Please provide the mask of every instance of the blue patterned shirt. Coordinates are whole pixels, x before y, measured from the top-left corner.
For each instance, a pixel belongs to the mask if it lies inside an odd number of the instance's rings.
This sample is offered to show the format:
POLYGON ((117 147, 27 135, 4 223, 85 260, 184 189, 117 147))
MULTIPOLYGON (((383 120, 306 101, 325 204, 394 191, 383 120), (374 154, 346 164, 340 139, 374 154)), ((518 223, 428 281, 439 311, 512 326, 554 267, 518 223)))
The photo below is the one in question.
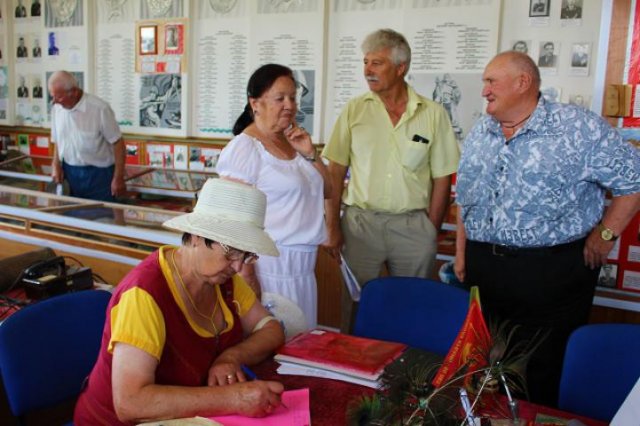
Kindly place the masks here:
POLYGON ((615 197, 640 192, 640 151, 622 139, 617 131, 595 113, 573 105, 546 102, 541 98, 530 119, 507 143, 497 120, 487 115, 478 120, 464 142, 457 180, 457 199, 468 239, 478 241, 521 247, 540 247, 566 243, 586 236, 602 218, 605 190, 609 189, 615 197))

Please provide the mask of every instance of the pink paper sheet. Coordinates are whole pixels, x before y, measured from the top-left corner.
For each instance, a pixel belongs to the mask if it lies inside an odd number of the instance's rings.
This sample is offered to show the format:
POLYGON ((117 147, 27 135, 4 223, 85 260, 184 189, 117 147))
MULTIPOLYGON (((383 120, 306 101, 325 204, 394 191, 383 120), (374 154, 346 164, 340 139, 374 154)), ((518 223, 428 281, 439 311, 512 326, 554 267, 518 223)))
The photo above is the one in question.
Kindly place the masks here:
POLYGON ((271 415, 261 418, 253 418, 235 415, 210 417, 212 419, 226 426, 310 426, 309 388, 290 391, 285 391, 282 395, 282 401, 288 407, 279 406, 271 415))

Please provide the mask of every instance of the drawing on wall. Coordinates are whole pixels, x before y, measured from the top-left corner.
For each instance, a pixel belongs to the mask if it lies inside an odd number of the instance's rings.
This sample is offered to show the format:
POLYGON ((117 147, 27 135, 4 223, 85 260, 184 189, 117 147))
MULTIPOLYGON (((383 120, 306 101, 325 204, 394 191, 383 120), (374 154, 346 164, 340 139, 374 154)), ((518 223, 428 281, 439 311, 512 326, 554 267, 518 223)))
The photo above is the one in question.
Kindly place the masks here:
POLYGON ((98 13, 98 18, 100 22, 107 22, 111 23, 122 22, 127 22, 133 20, 134 13, 133 8, 133 2, 129 0, 103 0, 99 2, 98 13))
POLYGON ((172 17, 183 17, 183 0, 141 0, 140 7, 142 19, 169 18, 172 17))
POLYGON ((451 112, 457 124, 452 123, 457 140, 461 143, 477 119, 482 115, 484 108, 484 101, 481 94, 481 87, 477 84, 481 79, 481 75, 474 73, 458 74, 454 73, 444 74, 410 73, 407 78, 408 83, 412 85, 416 92, 421 95, 436 101, 436 97, 438 98, 447 112, 451 112))
POLYGON ((156 75, 150 75, 141 77, 140 107, 140 127, 146 127, 181 129, 182 126, 181 119, 181 76, 178 74, 160 74, 156 75))
POLYGON ((452 79, 450 73, 446 73, 441 76, 436 76, 435 85, 432 96, 432 100, 441 104, 446 110, 457 138, 461 141, 462 129, 458 116, 457 111, 461 98, 461 91, 456 81, 452 79))
POLYGON ((83 2, 79 0, 48 0, 45 5, 45 27, 58 27, 79 26, 83 26, 83 2))
POLYGON ((296 115, 296 122, 300 127, 304 127, 310 134, 314 134, 314 122, 315 86, 315 70, 293 70, 297 90, 296 95, 297 106, 298 108, 296 115))
POLYGON ((569 19, 582 19, 582 0, 563 0, 562 3, 560 18, 564 20, 569 19))
POLYGON ((549 4, 550 0, 530 0, 529 17, 549 17, 549 4))
POLYGON ((209 0, 209 4, 214 11, 221 14, 225 14, 228 13, 235 7, 237 0, 209 0))
POLYGON ((301 0, 258 0, 258 13, 293 13, 303 11, 304 6, 305 6, 301 0))
POLYGON ((51 56, 55 56, 59 55, 59 49, 56 45, 56 37, 54 32, 49 32, 48 37, 48 55, 51 56))

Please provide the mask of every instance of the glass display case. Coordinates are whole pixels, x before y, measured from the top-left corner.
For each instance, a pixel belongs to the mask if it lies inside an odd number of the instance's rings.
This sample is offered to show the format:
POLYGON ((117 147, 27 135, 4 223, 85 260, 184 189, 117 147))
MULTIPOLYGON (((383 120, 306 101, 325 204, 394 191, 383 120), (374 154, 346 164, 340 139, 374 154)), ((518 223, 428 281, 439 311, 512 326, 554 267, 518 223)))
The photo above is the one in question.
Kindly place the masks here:
POLYGON ((122 254, 136 258, 142 258, 163 244, 180 244, 180 234, 162 228, 162 222, 183 213, 170 210, 164 210, 124 204, 100 202, 28 190, 11 186, 0 185, 0 230, 42 239, 44 245, 51 240, 109 252, 122 254))
POLYGON ((51 175, 51 167, 52 157, 28 156, 16 151, 10 150, 5 160, 0 163, 0 185, 5 185, 18 186, 25 189, 36 190, 50 192, 55 192, 55 187, 51 175))
POLYGON ((127 165, 126 170, 127 178, 126 183, 129 190, 147 194, 151 194, 184 198, 195 200, 197 192, 201 189, 207 179, 217 177, 216 173, 208 173, 200 171, 179 170, 169 169, 159 169, 142 166, 135 166, 127 165))
MULTIPOLYGON (((128 194, 118 199, 118 202, 186 212, 191 210, 197 198, 197 193, 202 187, 207 179, 218 177, 215 173, 199 171, 160 169, 148 166, 126 165, 125 169, 127 190, 128 194)), ((4 185, 42 192, 63 194, 63 188, 53 182, 51 175, 51 166, 52 158, 26 155, 14 150, 10 150, 5 157, 4 161, 0 161, 0 185, 4 185)))

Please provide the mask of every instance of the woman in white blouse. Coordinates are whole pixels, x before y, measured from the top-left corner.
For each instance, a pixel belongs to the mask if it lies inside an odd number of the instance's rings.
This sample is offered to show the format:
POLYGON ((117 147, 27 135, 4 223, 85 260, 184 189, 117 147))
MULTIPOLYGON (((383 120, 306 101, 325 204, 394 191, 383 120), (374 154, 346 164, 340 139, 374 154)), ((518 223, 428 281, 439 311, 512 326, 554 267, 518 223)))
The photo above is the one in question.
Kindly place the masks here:
POLYGON ((217 171, 221 177, 237 180, 254 185, 267 195, 265 229, 275 241, 280 253, 279 257, 261 256, 256 265, 245 265, 241 273, 257 294, 268 292, 279 294, 295 302, 304 312, 308 327, 315 327, 317 323, 317 286, 314 272, 318 246, 327 238, 323 217, 323 200, 331 195, 327 170, 319 157, 309 134, 294 122, 297 110, 296 95, 296 83, 291 70, 285 66, 274 64, 267 64, 256 70, 250 78, 247 88, 248 102, 244 111, 235 123, 233 131, 235 137, 222 151, 217 166, 217 171))

